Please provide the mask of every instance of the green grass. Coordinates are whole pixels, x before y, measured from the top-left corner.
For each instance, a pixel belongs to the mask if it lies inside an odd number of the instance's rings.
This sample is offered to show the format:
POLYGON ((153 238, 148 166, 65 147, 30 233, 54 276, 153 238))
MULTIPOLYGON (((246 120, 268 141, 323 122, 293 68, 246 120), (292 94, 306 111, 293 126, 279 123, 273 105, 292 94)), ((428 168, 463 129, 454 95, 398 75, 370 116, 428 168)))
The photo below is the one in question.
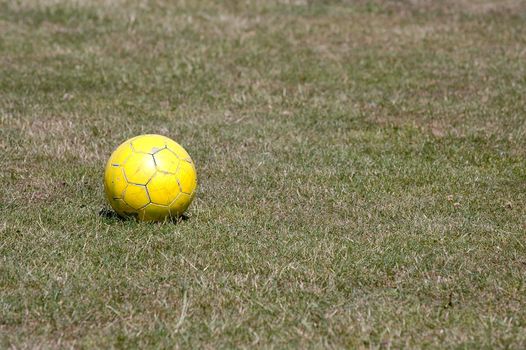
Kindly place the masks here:
POLYGON ((0 348, 256 348, 525 348, 526 342, 526 7, 522 0, 364 1, 110 1, 0 0, 0 329, 0 348), (120 220, 108 215, 102 184, 103 165, 114 148, 126 138, 146 132, 169 135, 187 148, 197 165, 200 189, 186 220, 177 223, 149 224, 120 220))

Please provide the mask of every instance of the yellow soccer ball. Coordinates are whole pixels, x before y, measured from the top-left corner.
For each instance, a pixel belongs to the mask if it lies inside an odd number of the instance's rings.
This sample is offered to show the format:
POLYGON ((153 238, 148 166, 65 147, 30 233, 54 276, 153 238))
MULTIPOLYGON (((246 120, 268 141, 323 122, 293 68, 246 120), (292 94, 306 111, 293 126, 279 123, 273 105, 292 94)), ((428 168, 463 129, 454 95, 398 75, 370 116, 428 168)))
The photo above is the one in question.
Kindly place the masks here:
POLYGON ((189 206, 194 198, 197 185, 197 178, 194 163, 184 148, 169 138, 159 135, 148 134, 138 136, 130 139, 121 144, 113 153, 107 163, 105 171, 104 182, 106 196, 111 206, 119 215, 124 217, 133 216, 142 221, 161 221, 167 218, 180 216, 189 206))

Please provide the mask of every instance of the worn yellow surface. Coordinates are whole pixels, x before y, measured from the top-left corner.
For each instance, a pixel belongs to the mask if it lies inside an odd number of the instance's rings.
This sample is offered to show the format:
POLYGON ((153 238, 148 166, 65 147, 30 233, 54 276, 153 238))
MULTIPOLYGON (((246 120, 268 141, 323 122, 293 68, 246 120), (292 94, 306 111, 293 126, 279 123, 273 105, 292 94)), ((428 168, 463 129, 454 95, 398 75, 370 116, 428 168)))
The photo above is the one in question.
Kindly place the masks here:
POLYGON ((184 148, 174 141, 164 136, 158 135, 141 135, 128 140, 119 146, 110 157, 106 166, 104 180, 106 196, 113 209, 121 216, 134 216, 143 221, 161 221, 171 216, 179 216, 185 212, 194 198, 197 185, 197 177, 195 167, 191 158, 184 148))

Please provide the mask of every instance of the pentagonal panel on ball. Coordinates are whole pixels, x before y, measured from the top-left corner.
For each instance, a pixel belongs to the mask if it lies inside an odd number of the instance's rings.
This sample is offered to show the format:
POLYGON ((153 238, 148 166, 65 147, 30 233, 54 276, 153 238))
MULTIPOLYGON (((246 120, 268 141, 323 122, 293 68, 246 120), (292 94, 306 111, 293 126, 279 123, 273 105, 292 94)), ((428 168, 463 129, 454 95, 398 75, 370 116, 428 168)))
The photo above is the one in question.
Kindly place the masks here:
POLYGON ((186 210, 190 204, 192 200, 192 196, 189 195, 184 193, 180 193, 176 198, 170 205, 170 214, 174 217, 176 217, 182 215, 186 210))
POLYGON ((177 181, 177 177, 173 174, 160 172, 157 172, 152 178, 148 184, 147 187, 150 198, 153 203, 163 205, 168 205, 177 197, 180 192, 180 189, 177 181))
POLYGON ((171 150, 174 154, 176 154, 179 159, 184 160, 191 161, 191 159, 189 155, 183 147, 176 142, 170 139, 166 139, 166 144, 167 148, 171 150))
POLYGON ((126 161, 123 167, 126 178, 129 183, 140 184, 144 185, 148 182, 156 171, 155 163, 152 155, 148 154, 140 153, 133 153, 126 161))
POLYGON ((132 141, 132 147, 135 152, 139 152, 153 154, 167 147, 165 142, 166 138, 164 136, 152 134, 148 135, 142 135, 132 141))
POLYGON ((180 161, 178 157, 174 153, 167 149, 163 149, 155 154, 154 157, 156 164, 157 169, 164 172, 172 173, 172 174, 176 172, 180 161))
POLYGON ((145 207, 139 210, 139 219, 143 221, 161 221, 167 218, 170 214, 169 208, 170 207, 151 203, 145 207))
POLYGON ((105 179, 104 183, 105 187, 105 192, 108 198, 109 199, 113 199, 122 198, 123 192, 127 185, 127 182, 124 176, 123 169, 121 166, 110 165, 106 168, 105 175, 105 179))
POLYGON ((123 165, 128 157, 133 153, 130 142, 126 142, 122 144, 112 153, 108 162, 108 165, 123 165))
POLYGON ((188 194, 192 194, 196 188, 197 184, 196 173, 193 164, 187 161, 181 161, 177 170, 176 175, 179 181, 181 188, 182 192, 188 194))
POLYGON ((134 209, 139 209, 145 206, 150 203, 150 199, 145 185, 139 185, 129 184, 124 192, 124 202, 134 209))

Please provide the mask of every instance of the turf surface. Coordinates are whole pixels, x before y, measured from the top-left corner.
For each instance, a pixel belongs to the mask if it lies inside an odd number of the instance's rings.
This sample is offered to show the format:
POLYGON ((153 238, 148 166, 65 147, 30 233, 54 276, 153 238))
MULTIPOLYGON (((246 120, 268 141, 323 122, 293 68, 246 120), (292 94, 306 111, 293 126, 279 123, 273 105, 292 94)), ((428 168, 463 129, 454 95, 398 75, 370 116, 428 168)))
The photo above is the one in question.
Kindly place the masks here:
POLYGON ((526 340, 526 5, 522 0, 278 1, 125 1, 0 0, 0 348, 29 348, 255 348, 525 348, 526 340), (187 148, 197 165, 200 188, 186 219, 177 223, 147 224, 117 219, 103 198, 102 171, 111 151, 124 139, 142 133, 159 133, 172 137, 187 148))

